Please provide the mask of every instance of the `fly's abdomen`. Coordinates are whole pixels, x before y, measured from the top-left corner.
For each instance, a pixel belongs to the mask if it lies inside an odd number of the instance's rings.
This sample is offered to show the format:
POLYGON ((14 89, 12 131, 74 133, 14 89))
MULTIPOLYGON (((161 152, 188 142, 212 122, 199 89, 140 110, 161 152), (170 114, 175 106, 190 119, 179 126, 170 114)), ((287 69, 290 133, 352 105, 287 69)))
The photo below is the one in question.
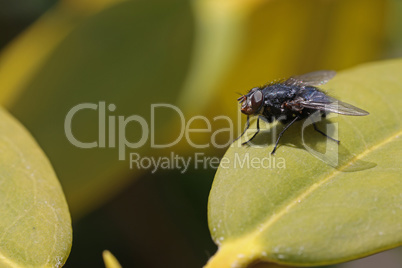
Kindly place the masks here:
POLYGON ((297 97, 300 97, 307 101, 311 100, 312 101, 323 103, 326 103, 331 102, 327 95, 315 87, 305 87, 304 89, 299 92, 299 94, 297 94, 297 97))

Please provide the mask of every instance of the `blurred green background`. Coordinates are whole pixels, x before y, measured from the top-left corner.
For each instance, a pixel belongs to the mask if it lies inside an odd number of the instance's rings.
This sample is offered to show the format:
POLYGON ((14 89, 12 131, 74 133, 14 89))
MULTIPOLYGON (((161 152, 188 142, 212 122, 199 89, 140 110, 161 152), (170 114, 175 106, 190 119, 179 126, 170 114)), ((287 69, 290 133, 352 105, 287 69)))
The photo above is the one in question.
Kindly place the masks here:
MULTIPOLYGON (((402 2, 397 0, 273 0, 269 1, 255 0, 152 0, 101 0, 38 0, 24 1, 0 1, 0 101, 34 136, 51 161, 64 189, 72 216, 74 236, 72 251, 65 267, 103 267, 101 254, 104 249, 110 250, 125 267, 201 267, 216 250, 208 231, 206 211, 209 190, 215 173, 214 168, 192 168, 183 174, 178 170, 160 170, 153 175, 150 170, 130 169, 128 160, 119 161, 117 148, 80 149, 69 143, 64 132, 64 119, 69 110, 78 104, 87 102, 96 104, 101 101, 116 104, 116 110, 107 114, 114 116, 140 115, 149 122, 151 104, 167 103, 179 106, 187 120, 195 115, 204 115, 212 121, 212 132, 229 126, 223 121, 213 121, 214 116, 224 115, 234 119, 238 117, 237 94, 268 81, 320 69, 342 70, 365 62, 398 57, 402 57, 402 2)), ((183 139, 180 143, 170 148, 160 149, 150 148, 149 143, 136 150, 127 150, 146 156, 163 156, 171 153, 194 158, 195 153, 221 157, 226 149, 210 146, 203 149, 194 148, 183 139)), ((172 110, 157 113, 155 137, 159 143, 173 141, 179 134, 181 125, 178 116, 172 110)), ((336 266, 346 268, 369 267, 401 267, 402 255, 399 248, 372 257, 336 266)), ((98 118, 96 112, 79 114, 74 119, 73 132, 81 141, 95 141, 98 134, 98 118)), ((128 140, 137 141, 141 134, 137 124, 129 125, 126 132, 128 140)), ((191 136, 194 143, 203 144, 210 143, 211 133, 199 133, 191 136)), ((233 138, 223 131, 215 137, 219 144, 225 144, 233 138)), ((190 127, 205 128, 205 122, 196 119, 190 127)), ((242 125, 235 120, 235 129, 242 125)))

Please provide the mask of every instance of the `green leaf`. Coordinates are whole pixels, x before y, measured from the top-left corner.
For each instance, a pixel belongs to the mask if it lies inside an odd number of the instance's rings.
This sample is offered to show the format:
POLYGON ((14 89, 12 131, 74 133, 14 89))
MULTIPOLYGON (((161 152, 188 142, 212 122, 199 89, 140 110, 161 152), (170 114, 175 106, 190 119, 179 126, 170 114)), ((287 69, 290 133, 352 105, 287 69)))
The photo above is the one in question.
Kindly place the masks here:
POLYGON ((70 251, 72 239, 71 219, 63 192, 54 172, 48 160, 45 155, 31 136, 15 119, 2 109, 0 109, 0 211, 1 218, 0 225, 0 267, 60 267, 65 263, 70 251))
MULTIPOLYGON (((270 132, 259 134, 255 146, 245 146, 233 145, 227 152, 216 174, 209 200, 209 226, 214 240, 219 246, 219 250, 208 263, 206 267, 243 267, 257 260, 300 266, 332 264, 357 258, 402 245, 402 168, 400 160, 402 149, 402 75, 402 59, 364 65, 340 73, 323 88, 333 96, 371 112, 367 117, 340 116, 318 124, 323 130, 327 124, 338 127, 327 129, 329 135, 338 132, 341 143, 339 147, 338 162, 334 167, 309 153, 304 145, 321 152, 336 147, 309 127, 302 133, 303 121, 293 125, 284 135, 275 156, 270 156, 273 146, 272 139, 277 135, 270 132), (248 155, 250 161, 241 168, 238 159, 243 160, 248 155), (264 167, 257 163, 265 158, 264 167), (301 134, 305 140, 303 144, 301 134)), ((279 125, 278 132, 284 127, 279 125)))

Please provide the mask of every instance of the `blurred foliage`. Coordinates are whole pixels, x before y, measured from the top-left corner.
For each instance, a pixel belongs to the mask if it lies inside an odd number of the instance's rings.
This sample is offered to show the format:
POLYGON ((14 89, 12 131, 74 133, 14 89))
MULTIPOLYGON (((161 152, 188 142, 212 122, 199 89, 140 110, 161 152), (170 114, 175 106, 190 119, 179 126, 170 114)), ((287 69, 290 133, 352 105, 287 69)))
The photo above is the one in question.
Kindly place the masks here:
POLYGON ((110 251, 105 250, 103 253, 103 256, 106 268, 121 268, 121 266, 117 260, 110 251))
MULTIPOLYGON (((137 114, 149 118, 150 103, 166 102, 173 103, 186 70, 191 44, 191 19, 188 8, 182 0, 169 3, 163 1, 159 4, 144 2, 125 2, 88 19, 63 40, 62 44, 54 49, 50 57, 20 93, 13 103, 5 103, 13 113, 28 127, 49 156, 62 183, 73 215, 79 215, 98 205, 100 201, 115 192, 129 176, 130 172, 127 161, 118 161, 117 148, 85 150, 74 147, 66 138, 64 130, 64 120, 69 110, 80 103, 106 101, 106 105, 116 104, 116 113, 108 113, 117 116, 137 114), (149 24, 149 18, 156 18, 149 24)), ((98 136, 98 112, 81 112, 74 118, 73 133, 78 139, 86 141, 96 140, 98 136)), ((126 133, 130 140, 138 140, 138 135, 132 126, 131 133, 126 133)), ((166 124, 170 115, 165 113, 156 125, 166 124)), ((4 95, 5 102, 10 100, 4 95)))
POLYGON ((12 1, 0 1, 0 27, 1 31, 0 40, 0 49, 4 47, 7 44, 21 32, 41 16, 43 12, 47 10, 50 6, 54 4, 58 0, 32 0, 28 2, 23 0, 16 0, 12 1))
MULTIPOLYGON (((86 229, 75 240, 77 249, 84 251, 96 246, 87 245, 83 237, 92 235, 102 239, 107 233, 128 231, 131 226, 111 225, 118 230, 108 229, 104 223, 106 204, 124 207, 121 211, 115 209, 113 216, 117 222, 131 213, 130 207, 141 206, 131 217, 131 224, 141 219, 144 223, 130 230, 131 236, 121 235, 126 241, 125 247, 119 246, 119 252, 107 244, 90 258, 84 254, 81 259, 75 259, 73 247, 71 263, 91 266, 91 260, 101 265, 101 253, 106 247, 116 254, 123 266, 139 265, 134 259, 138 259, 141 266, 160 267, 154 257, 154 248, 158 243, 172 252, 187 252, 185 262, 175 261, 186 254, 170 255, 166 267, 190 267, 203 265, 215 249, 208 236, 206 224, 206 201, 214 170, 195 170, 188 172, 158 171, 157 176, 145 170, 130 170, 128 160, 119 161, 117 148, 80 149, 73 146, 66 138, 64 131, 64 119, 69 110, 76 105, 84 102, 97 104, 101 101, 116 105, 116 111, 107 111, 107 116, 121 116, 140 115, 148 121, 150 117, 150 104, 167 103, 179 105, 187 120, 194 115, 204 115, 211 119, 222 114, 234 119, 233 129, 241 129, 242 125, 236 101, 236 92, 242 92, 271 80, 319 69, 343 69, 363 62, 398 56, 398 44, 402 27, 400 22, 397 1, 363 0, 266 1, 226 0, 165 1, 63 0, 52 6, 53 2, 46 2, 49 8, 41 17, 4 48, 0 56, 0 102, 28 128, 50 159, 64 189, 77 230, 86 229), (141 181, 156 181, 144 189, 163 204, 157 210, 149 203, 129 196, 128 192, 141 184, 131 182, 141 177, 141 181), (99 227, 84 228, 86 221, 99 227), (157 191, 151 189, 161 185, 166 187, 157 191), (124 250, 137 254, 123 254, 124 250), (192 240, 188 248, 188 236, 192 240), (165 215, 159 219, 156 214, 165 215)), ((73 125, 73 135, 84 141, 95 141, 98 136, 99 125, 97 111, 77 112, 73 125)), ((159 111, 156 124, 156 140, 160 143, 174 140, 178 136, 182 126, 175 111, 159 111)), ((137 150, 126 150, 149 156, 168 155, 172 152, 194 157, 194 153, 201 152, 211 156, 222 156, 224 148, 194 149, 183 139, 177 146, 165 149, 151 149, 148 144, 137 150)), ((213 131, 230 127, 225 120, 213 121, 211 132, 192 135, 192 140, 199 144, 209 144, 213 131)), ((126 137, 131 141, 137 141, 141 135, 136 124, 127 126, 126 137)), ((215 136, 219 144, 227 144, 234 138, 226 131, 215 136)), ((195 119, 191 128, 205 128, 205 121, 195 119)), ((23 3, 20 8, 29 7, 29 2, 23 3)))

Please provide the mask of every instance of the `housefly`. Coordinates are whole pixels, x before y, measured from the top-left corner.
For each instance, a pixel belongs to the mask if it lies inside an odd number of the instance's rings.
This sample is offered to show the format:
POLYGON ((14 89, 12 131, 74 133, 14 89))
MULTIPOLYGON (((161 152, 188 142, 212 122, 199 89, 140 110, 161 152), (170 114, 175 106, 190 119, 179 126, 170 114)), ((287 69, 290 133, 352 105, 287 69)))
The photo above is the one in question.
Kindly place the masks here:
MULTIPOLYGON (((253 136, 247 141, 242 143, 244 145, 251 141, 260 131, 259 121, 261 118, 270 123, 277 120, 286 125, 277 138, 275 146, 271 154, 274 154, 281 138, 286 130, 294 123, 299 120, 305 119, 314 113, 319 111, 323 117, 330 112, 343 115, 356 116, 361 116, 368 115, 368 112, 352 105, 338 100, 327 95, 316 86, 322 85, 326 83, 335 76, 336 71, 323 70, 291 77, 284 81, 271 83, 262 87, 254 87, 245 95, 243 95, 237 99, 241 105, 241 112, 247 115, 247 122, 245 130, 236 140, 242 137, 246 132, 250 125, 250 116, 258 116, 257 123, 257 129, 253 136)), ((339 143, 339 141, 328 136, 323 132, 317 128, 316 124, 313 122, 314 129, 326 137, 339 143)))

